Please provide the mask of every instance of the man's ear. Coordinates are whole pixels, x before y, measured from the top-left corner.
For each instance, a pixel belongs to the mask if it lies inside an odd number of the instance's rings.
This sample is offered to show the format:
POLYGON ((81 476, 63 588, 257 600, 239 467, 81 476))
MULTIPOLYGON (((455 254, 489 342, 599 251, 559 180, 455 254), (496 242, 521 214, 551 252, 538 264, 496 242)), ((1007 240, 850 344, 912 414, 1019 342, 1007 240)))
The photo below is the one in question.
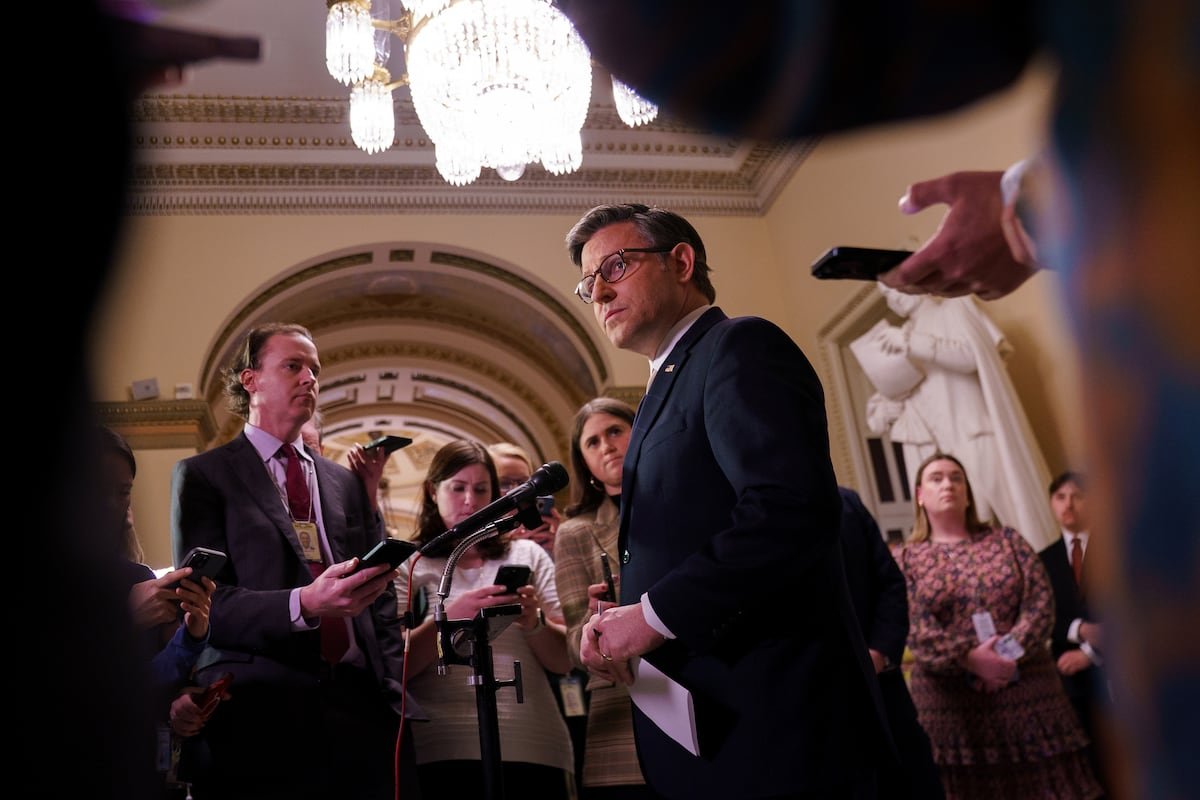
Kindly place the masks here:
POLYGON ((695 250, 691 245, 681 241, 669 253, 676 280, 682 284, 690 283, 692 279, 695 261, 695 250))
POLYGON ((248 368, 243 369, 239 375, 239 379, 242 386, 248 393, 252 393, 255 389, 255 382, 256 374, 254 369, 248 367, 248 368))

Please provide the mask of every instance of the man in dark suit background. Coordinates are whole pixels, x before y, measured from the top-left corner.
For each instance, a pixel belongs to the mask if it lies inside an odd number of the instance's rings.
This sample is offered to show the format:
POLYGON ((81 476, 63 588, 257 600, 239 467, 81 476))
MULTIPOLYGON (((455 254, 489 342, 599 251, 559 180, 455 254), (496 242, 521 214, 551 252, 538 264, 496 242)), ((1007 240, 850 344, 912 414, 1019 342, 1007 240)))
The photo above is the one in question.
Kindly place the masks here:
POLYGON ((566 238, 571 258, 583 270, 578 290, 615 346, 644 355, 651 362, 652 382, 637 415, 624 465, 621 532, 621 605, 592 618, 585 628, 580 656, 590 672, 630 684, 632 658, 642 656, 692 692, 701 755, 695 757, 635 709, 635 735, 644 774, 655 790, 671 798, 846 797, 873 790, 875 766, 890 749, 878 687, 848 596, 838 543, 840 501, 830 459, 822 386, 807 359, 785 333, 767 320, 750 317, 731 319, 715 306, 703 241, 689 222, 671 212, 636 204, 595 207, 576 224, 566 238))
POLYGON ((877 523, 856 492, 846 487, 838 487, 842 499, 841 542, 849 591, 877 676, 893 739, 900 757, 900 764, 880 769, 878 785, 878 800, 939 800, 945 796, 928 737, 918 720, 917 713, 900 667, 909 629, 906 580, 883 538, 877 523))
MULTIPOLYGON (((385 565, 354 572, 359 557, 382 539, 381 526, 356 475, 304 446, 300 430, 315 410, 320 362, 311 334, 299 325, 269 324, 248 332, 225 377, 231 409, 247 420, 243 432, 228 444, 178 462, 172 479, 172 536, 177 560, 194 545, 215 548, 230 556, 212 603, 210 650, 201 658, 197 678, 204 683, 227 671, 234 674, 230 697, 202 734, 212 758, 194 778, 196 799, 345 797, 389 799, 394 796, 393 774, 403 653, 392 580, 396 573, 385 565)), ((406 736, 399 769, 406 799, 418 797, 410 739, 406 736)), ((387 458, 378 452, 366 458, 387 458)))
POLYGON ((1056 616, 1052 636, 1052 651, 1066 692, 1092 744, 1089 750, 1095 775, 1107 787, 1104 770, 1098 755, 1102 715, 1098 713, 1107 694, 1102 655, 1103 627, 1089 607, 1086 562, 1092 545, 1086 493, 1086 480, 1082 474, 1069 471, 1056 476, 1049 487, 1051 509, 1061 528, 1062 537, 1049 545, 1039 554, 1049 576, 1055 599, 1056 616))

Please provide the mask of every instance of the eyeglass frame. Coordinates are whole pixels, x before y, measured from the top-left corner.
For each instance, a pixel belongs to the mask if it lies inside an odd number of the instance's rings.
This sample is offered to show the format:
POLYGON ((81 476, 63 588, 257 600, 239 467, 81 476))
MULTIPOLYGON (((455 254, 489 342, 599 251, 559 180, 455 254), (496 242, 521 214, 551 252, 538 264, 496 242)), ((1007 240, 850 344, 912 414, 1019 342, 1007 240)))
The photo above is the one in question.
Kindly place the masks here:
POLYGON ((668 246, 622 248, 605 256, 596 270, 582 277, 576 286, 574 292, 585 304, 591 304, 595 301, 593 291, 588 292, 590 299, 584 297, 583 289, 586 282, 590 279, 594 290, 596 277, 602 277, 609 286, 619 282, 627 276, 629 265, 625 262, 624 253, 631 253, 661 254, 671 252, 679 243, 668 246), (611 280, 602 276, 602 271, 615 255, 618 263, 622 265, 620 275, 611 280))

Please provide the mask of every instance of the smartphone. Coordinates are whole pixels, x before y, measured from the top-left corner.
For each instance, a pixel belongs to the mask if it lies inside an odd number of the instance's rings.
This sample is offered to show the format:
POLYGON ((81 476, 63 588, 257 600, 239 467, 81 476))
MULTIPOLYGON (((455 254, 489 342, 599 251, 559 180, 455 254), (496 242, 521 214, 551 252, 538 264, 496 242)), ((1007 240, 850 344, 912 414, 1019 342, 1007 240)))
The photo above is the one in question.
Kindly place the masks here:
POLYGON ((233 678, 233 673, 226 672, 206 687, 204 691, 196 696, 194 701, 199 708, 206 710, 217 700, 222 697, 232 682, 233 678))
POLYGON ((847 279, 873 281, 877 280, 878 276, 896 266, 912 255, 912 251, 839 246, 831 248, 812 265, 812 275, 819 279, 847 279))
POLYGON ((526 565, 505 564, 498 568, 493 584, 505 585, 507 593, 515 594, 520 587, 528 584, 532 569, 526 565))
POLYGON ((193 571, 187 579, 200 584, 200 577, 208 577, 214 580, 223 568, 227 560, 226 554, 218 550, 202 547, 193 547, 185 556, 179 567, 191 567, 193 571))
POLYGON ((612 573, 608 554, 602 550, 599 555, 604 579, 607 587, 605 594, 601 599, 608 602, 616 602, 617 598, 616 594, 614 578, 612 573))
POLYGON ((394 569, 404 562, 414 552, 418 549, 418 545, 412 542, 389 537, 379 542, 360 558, 359 564, 354 572, 383 564, 387 564, 394 569))
POLYGON ((538 496, 535 501, 538 513, 542 516, 551 516, 555 503, 554 497, 552 496, 538 496))
POLYGON ((384 435, 370 441, 363 446, 363 450, 371 450, 377 448, 382 448, 385 453, 390 454, 411 444, 413 440, 411 438, 393 435, 384 435))

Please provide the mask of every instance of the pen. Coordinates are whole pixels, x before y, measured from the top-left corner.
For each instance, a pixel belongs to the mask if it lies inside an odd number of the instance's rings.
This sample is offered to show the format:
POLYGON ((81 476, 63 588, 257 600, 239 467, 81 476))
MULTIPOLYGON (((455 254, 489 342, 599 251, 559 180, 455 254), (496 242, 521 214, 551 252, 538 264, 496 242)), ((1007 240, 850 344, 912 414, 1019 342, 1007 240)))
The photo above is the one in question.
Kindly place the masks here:
POLYGON ((602 550, 599 554, 604 580, 607 586, 606 593, 602 599, 616 603, 616 598, 615 585, 608 554, 602 550))

